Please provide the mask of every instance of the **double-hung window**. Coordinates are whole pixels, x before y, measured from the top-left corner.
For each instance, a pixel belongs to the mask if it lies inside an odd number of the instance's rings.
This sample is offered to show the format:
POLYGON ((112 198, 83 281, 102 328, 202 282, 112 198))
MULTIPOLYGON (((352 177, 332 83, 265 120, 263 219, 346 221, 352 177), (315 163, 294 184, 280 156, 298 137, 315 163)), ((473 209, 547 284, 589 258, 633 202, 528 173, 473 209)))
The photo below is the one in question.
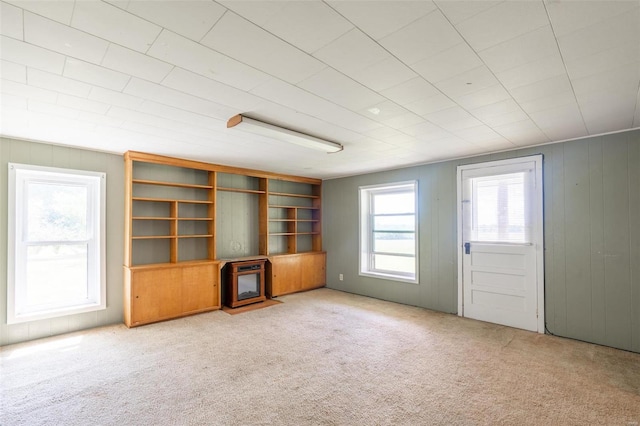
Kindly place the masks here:
POLYGON ((392 184, 360 187, 360 274, 383 278, 417 283, 418 258, 417 217, 417 181, 392 184))
POLYGON ((9 163, 8 254, 7 320, 10 324, 102 309, 106 308, 105 257, 105 173, 100 173, 9 163))

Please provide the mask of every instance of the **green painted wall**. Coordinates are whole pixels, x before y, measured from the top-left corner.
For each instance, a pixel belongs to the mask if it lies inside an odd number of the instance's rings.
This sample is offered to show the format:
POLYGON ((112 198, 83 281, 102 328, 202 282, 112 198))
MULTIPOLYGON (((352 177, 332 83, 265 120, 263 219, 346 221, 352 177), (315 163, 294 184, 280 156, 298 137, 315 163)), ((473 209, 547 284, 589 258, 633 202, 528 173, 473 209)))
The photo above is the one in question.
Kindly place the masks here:
POLYGON ((0 346, 109 324, 121 323, 123 319, 123 287, 124 207, 124 162, 121 156, 91 151, 9 139, 0 137, 0 346), (6 325, 7 299, 7 238, 8 162, 103 172, 107 174, 106 272, 107 286, 107 309, 98 311, 12 325, 6 325))
POLYGON ((325 181, 323 185, 323 244, 327 254, 327 286, 331 288, 450 313, 457 312, 457 270, 456 165, 543 153, 544 157, 545 287, 547 329, 554 334, 633 351, 640 352, 640 130, 606 136, 596 137, 491 155, 325 181), (419 180, 419 285, 358 276, 358 186, 413 180, 419 180), (340 273, 344 274, 344 281, 337 280, 340 273))

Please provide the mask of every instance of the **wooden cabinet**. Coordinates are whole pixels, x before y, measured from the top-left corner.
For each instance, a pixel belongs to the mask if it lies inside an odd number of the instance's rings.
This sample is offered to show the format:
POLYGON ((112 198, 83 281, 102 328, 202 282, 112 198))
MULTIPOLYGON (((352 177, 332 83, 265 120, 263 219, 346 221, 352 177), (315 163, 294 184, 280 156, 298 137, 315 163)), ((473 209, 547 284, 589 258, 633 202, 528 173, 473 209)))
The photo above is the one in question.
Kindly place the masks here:
POLYGON ((215 309, 221 308, 220 267, 225 261, 273 257, 273 276, 268 272, 265 277, 272 285, 274 296, 323 286, 325 282, 324 261, 321 238, 321 180, 225 166, 130 151, 125 154, 125 248, 124 259, 125 277, 124 310, 125 324, 129 327, 215 309))
POLYGON ((174 266, 161 266, 125 268, 125 324, 130 327, 216 309, 220 309, 219 296, 219 262, 207 262, 206 263, 174 266))
POLYGON ((270 261, 267 265, 267 296, 272 297, 323 287, 326 283, 326 275, 325 271, 326 257, 326 253, 320 252, 318 253, 307 253, 291 255, 274 256, 270 257, 270 261))

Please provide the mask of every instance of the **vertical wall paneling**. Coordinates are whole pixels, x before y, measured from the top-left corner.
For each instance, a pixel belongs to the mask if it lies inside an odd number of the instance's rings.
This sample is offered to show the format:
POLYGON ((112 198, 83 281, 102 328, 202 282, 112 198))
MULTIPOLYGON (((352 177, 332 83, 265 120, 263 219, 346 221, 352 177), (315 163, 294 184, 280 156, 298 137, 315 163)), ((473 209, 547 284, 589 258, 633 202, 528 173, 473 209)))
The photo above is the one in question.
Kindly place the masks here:
POLYGON ((554 186, 552 202, 554 219, 553 220, 553 227, 552 240, 549 244, 553 244, 555 253, 553 269, 551 275, 552 283, 545 288, 550 291, 550 297, 554 300, 552 307, 551 317, 554 321, 549 323, 548 327, 552 333, 563 335, 566 331, 566 263, 565 256, 566 252, 565 243, 565 226, 566 220, 565 216, 564 165, 564 144, 560 144, 553 147, 553 165, 552 169, 554 186))
POLYGON ((118 155, 31 142, 0 138, 0 211, 2 211, 0 223, 0 346, 89 328, 122 322, 122 274, 121 269, 123 260, 124 200, 123 191, 124 167, 122 157, 118 155), (6 325, 7 299, 7 223, 6 219, 8 196, 7 179, 9 162, 103 172, 107 172, 106 258, 107 310, 98 311, 12 325, 6 325))
POLYGON ((545 307, 548 331, 554 334, 640 352, 640 212, 640 130, 518 150, 510 152, 325 181, 323 185, 324 196, 323 239, 327 256, 327 287, 448 312, 455 312, 457 308, 457 258, 455 225, 458 213, 455 201, 456 179, 455 169, 457 165, 542 153, 544 157, 545 307), (418 179, 420 191, 419 209, 420 283, 414 289, 403 283, 358 276, 358 186, 418 179), (338 273, 345 274, 345 281, 338 281, 338 273))
POLYGON ((617 134, 607 138, 603 151, 604 227, 605 275, 606 344, 630 350, 631 325, 630 296, 629 229, 629 218, 628 151, 626 141, 627 134, 617 134))
POLYGON ((629 184, 629 212, 630 260, 631 298, 630 296, 632 314, 631 323, 631 350, 640 352, 640 263, 636 260, 640 258, 640 223, 637 219, 640 215, 640 144, 634 142, 629 137, 628 146, 629 184))
POLYGON ((584 340, 589 338, 591 331, 591 311, 582 307, 591 305, 590 255, 589 176, 589 148, 589 144, 572 142, 565 144, 564 155, 565 242, 566 314, 566 321, 567 331, 578 338, 584 340))
POLYGON ((604 256, 604 209, 603 186, 603 143, 602 138, 594 138, 587 142, 589 149, 589 160, 588 164, 589 174, 590 201, 589 208, 590 225, 589 229, 590 239, 590 252, 589 265, 591 281, 591 338, 601 342, 605 342, 606 330, 605 299, 606 291, 605 287, 604 256))

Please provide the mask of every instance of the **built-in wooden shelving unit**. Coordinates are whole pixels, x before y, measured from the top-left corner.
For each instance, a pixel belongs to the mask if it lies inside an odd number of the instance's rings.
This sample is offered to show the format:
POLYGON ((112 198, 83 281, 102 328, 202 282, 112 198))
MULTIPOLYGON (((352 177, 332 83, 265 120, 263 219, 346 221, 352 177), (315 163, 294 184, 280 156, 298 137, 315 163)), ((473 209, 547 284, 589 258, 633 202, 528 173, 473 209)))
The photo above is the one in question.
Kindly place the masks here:
POLYGON ((267 292, 272 296, 324 286, 324 256, 321 239, 321 180, 218 165, 136 152, 126 152, 125 157, 126 198, 125 223, 125 324, 132 326, 220 308, 220 269, 228 259, 267 258, 267 292), (317 271, 310 275, 309 267, 317 271))

